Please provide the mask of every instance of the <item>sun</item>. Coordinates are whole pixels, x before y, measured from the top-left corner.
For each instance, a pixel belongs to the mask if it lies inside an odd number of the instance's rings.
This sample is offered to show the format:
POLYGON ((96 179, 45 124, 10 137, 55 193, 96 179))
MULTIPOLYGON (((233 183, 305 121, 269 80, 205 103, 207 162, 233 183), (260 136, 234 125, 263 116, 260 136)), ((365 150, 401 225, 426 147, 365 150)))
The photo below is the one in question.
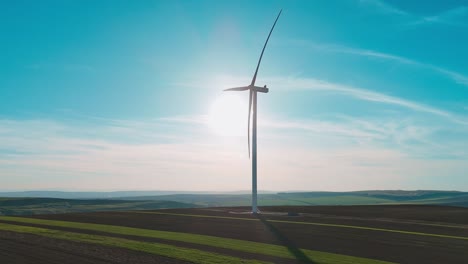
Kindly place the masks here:
POLYGON ((231 94, 221 94, 213 103, 211 107, 210 112, 208 119, 208 126, 212 129, 214 133, 224 136, 240 136, 246 133, 247 125, 247 106, 246 104, 239 95, 231 94))

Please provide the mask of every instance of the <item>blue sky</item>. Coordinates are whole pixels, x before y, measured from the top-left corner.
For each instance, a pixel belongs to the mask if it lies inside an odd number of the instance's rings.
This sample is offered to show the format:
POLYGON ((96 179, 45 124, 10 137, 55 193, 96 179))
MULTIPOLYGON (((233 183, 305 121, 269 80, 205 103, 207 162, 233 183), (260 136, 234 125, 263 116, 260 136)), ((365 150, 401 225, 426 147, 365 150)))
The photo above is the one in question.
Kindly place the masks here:
POLYGON ((332 191, 374 189, 439 189, 468 191, 468 8, 467 1, 354 0, 332 1, 71 1, 13 1, 0 3, 0 147, 0 190, 56 189, 71 190, 216 190, 229 191, 250 189, 250 162, 248 158, 245 133, 247 94, 228 95, 243 103, 213 110, 213 103, 223 98, 222 89, 249 84, 264 41, 278 11, 284 9, 264 55, 257 81, 258 85, 268 84, 271 93, 259 95, 259 190, 327 190, 332 191), (213 112, 240 115, 216 123, 243 131, 229 136, 213 130, 213 112))

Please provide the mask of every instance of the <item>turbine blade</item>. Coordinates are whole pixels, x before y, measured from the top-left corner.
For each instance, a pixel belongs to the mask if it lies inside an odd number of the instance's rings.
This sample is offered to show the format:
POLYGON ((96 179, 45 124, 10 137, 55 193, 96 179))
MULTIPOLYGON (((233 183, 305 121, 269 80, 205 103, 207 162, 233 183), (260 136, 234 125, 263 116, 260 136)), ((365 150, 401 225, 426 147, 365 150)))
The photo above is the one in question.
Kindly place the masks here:
POLYGON ((250 120, 251 116, 252 102, 252 98, 253 92, 254 91, 250 90, 249 97, 249 101, 248 122, 248 148, 249 160, 250 158, 250 120))
POLYGON ((238 87, 226 89, 222 90, 224 91, 244 91, 249 89, 251 87, 247 86, 243 86, 245 87, 238 87))
POLYGON ((251 85, 254 87, 257 76, 258 71, 262 58, 263 55, 268 42, 272 32, 276 24, 276 23, 282 12, 282 9, 281 9, 270 31, 263 48, 257 65, 255 73, 252 80, 251 85))

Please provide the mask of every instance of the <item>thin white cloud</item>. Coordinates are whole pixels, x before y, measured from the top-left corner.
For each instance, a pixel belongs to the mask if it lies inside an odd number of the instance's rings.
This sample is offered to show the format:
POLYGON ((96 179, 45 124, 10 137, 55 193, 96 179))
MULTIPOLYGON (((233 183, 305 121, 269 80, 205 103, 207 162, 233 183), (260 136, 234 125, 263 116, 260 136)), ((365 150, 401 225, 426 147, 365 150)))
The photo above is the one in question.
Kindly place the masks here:
POLYGON ((358 99, 394 105, 407 108, 416 111, 428 113, 446 118, 449 120, 460 124, 467 125, 468 121, 450 112, 401 98, 388 95, 360 88, 340 84, 332 83, 317 79, 311 78, 270 78, 276 87, 284 87, 290 91, 291 89, 310 90, 318 90, 338 92, 358 99))
POLYGON ((300 130, 308 132, 317 133, 315 134, 325 133, 330 136, 332 135, 336 136, 340 136, 356 138, 365 138, 374 139, 382 137, 377 133, 367 131, 353 127, 349 126, 349 124, 342 124, 335 122, 315 120, 281 120, 267 119, 261 121, 261 125, 267 129, 275 129, 300 130))
POLYGON ((413 25, 436 24, 443 24, 452 26, 456 26, 467 27, 466 18, 468 18, 468 7, 464 6, 460 6, 440 13, 432 16, 428 16, 422 17, 418 20, 409 24, 413 25))
POLYGON ((167 117, 159 118, 158 120, 170 122, 188 123, 197 124, 207 124, 208 120, 208 117, 205 115, 192 116, 194 115, 190 116, 179 116, 167 117))
MULTIPOLYGON (((267 79, 271 87, 273 87, 290 92, 292 90, 314 90, 332 92, 352 97, 356 99, 402 107, 408 110, 434 115, 452 123, 464 126, 468 125, 468 118, 453 112, 415 101, 395 96, 374 91, 373 90, 360 87, 321 80, 316 78, 301 78, 296 75, 288 76, 272 76, 262 77, 262 79, 267 79)), ((422 67, 426 67, 454 77, 459 81, 464 82, 468 85, 468 77, 458 73, 419 62, 403 57, 370 50, 356 49, 338 45, 323 45, 300 40, 294 42, 299 45, 310 45, 314 48, 336 52, 355 54, 361 56, 370 56, 374 57, 422 67)), ((235 83, 235 80, 248 80, 247 76, 237 76, 226 74, 218 74, 212 78, 222 80, 226 83, 235 83)), ((199 83, 204 83, 203 79, 197 79, 193 80, 186 80, 183 85, 189 87, 199 87, 199 83)), ((202 123, 207 121, 207 116, 199 117, 195 120, 190 119, 189 121, 195 123, 202 123)), ((178 117, 164 118, 168 121, 185 121, 186 117, 178 117)), ((315 124, 308 128, 313 132, 315 124)), ((217 85, 216 89, 218 89, 223 85, 217 85)), ((299 127, 304 125, 295 124, 299 127)))
MULTIPOLYGON (((432 138, 434 134, 444 130, 446 125, 443 123, 429 123, 416 120, 409 117, 403 118, 399 116, 395 117, 387 117, 383 119, 367 119, 359 118, 343 115, 337 115, 330 119, 279 119, 261 115, 260 117, 259 126, 262 131, 262 138, 271 142, 278 141, 286 141, 291 142, 291 134, 299 137, 298 145, 301 145, 305 138, 321 140, 321 142, 315 145, 315 149, 324 143, 328 148, 340 148, 352 146, 357 143, 366 145, 373 144, 383 144, 394 145, 395 147, 413 154, 424 156, 428 148, 437 149, 441 152, 453 157, 463 155, 463 152, 458 151, 459 146, 459 142, 454 143, 450 140, 445 140, 443 145, 432 138)), ((165 119, 177 124, 203 126, 208 126, 208 122, 198 122, 195 120, 208 120, 204 114, 199 116, 186 116, 183 118, 175 117, 165 119)), ((468 127, 453 126, 449 131, 468 134, 468 127)), ((247 135, 242 134, 242 138, 247 135)), ((192 134, 192 138, 197 137, 192 134)), ((241 144, 244 139, 240 139, 241 144)))
MULTIPOLYGON (((164 130, 164 124, 155 127, 154 120, 145 121, 119 120, 117 126, 125 129, 116 129, 115 121, 88 124, 47 120, 0 120, 0 176, 0 186, 18 188, 84 188, 93 189, 112 188, 135 189, 203 189, 203 183, 211 182, 222 173, 230 176, 218 182, 219 186, 226 184, 225 189, 230 185, 240 184, 238 180, 233 184, 229 179, 236 179, 235 174, 245 174, 242 170, 248 168, 239 163, 240 158, 235 154, 239 144, 226 141, 221 145, 213 138, 205 137, 200 140, 198 129, 183 124, 176 130, 164 130), (148 135, 153 134, 177 138, 179 140, 166 141, 148 135), (231 163, 236 165, 227 172, 223 172, 223 166, 228 167, 231 163), (135 144, 134 138, 140 139, 135 144), (228 152, 223 147, 233 150, 228 152), (87 133, 93 129, 93 134, 87 133)), ((207 184, 205 189, 216 189, 211 185, 207 184)))
POLYGON ((468 6, 460 6, 434 14, 429 16, 425 16, 409 12, 392 5, 383 0, 359 0, 358 3, 362 6, 364 6, 368 8, 372 8, 375 12, 396 16, 402 17, 406 21, 408 26, 418 26, 436 24, 452 26, 467 27, 468 25, 467 19, 468 15, 468 6))
MULTIPOLYGON (((403 107, 415 111, 432 114, 446 119, 457 124, 468 125, 468 119, 451 112, 431 106, 406 99, 377 92, 368 89, 335 83, 313 78, 300 78, 296 76, 278 77, 273 76, 265 77, 271 85, 281 90, 287 90, 288 92, 292 90, 319 90, 323 91, 336 92, 362 100, 381 103, 403 107)), ((372 51, 359 50, 359 49, 344 48, 334 45, 320 45, 320 48, 325 48, 333 50, 337 52, 349 52, 357 54, 378 57, 410 64, 424 64, 401 57, 372 51)), ((468 85, 468 77, 439 68, 438 71, 446 71, 446 74, 452 73, 455 74, 468 85)), ((242 80, 247 78, 243 76, 221 75, 223 79, 232 80, 238 79, 242 80)), ((184 82, 184 86, 191 87, 198 87, 202 80, 184 82)), ((206 122, 206 117, 202 117, 196 120, 190 120, 190 122, 201 123, 206 122)), ((172 121, 184 121, 184 117, 177 117, 172 121)), ((318 44, 311 44, 316 46, 318 44)), ((172 119, 165 119, 169 121, 172 119)))
POLYGON ((383 13, 399 15, 406 16, 410 14, 407 12, 397 8, 381 0, 359 0, 359 4, 374 8, 377 11, 383 13))
POLYGON ((452 71, 439 67, 431 65, 425 64, 420 64, 423 66, 427 66, 425 67, 431 68, 436 71, 440 73, 444 74, 452 79, 457 83, 467 86, 468 86, 468 76, 462 74, 457 72, 452 71))
POLYGON ((331 44, 312 44, 322 48, 322 49, 327 51, 339 53, 343 53, 356 55, 369 57, 373 57, 388 60, 396 61, 400 63, 417 65, 422 64, 418 62, 404 57, 376 51, 349 47, 331 44))
POLYGON ((400 56, 381 52, 372 50, 362 49, 355 48, 332 44, 320 44, 308 42, 300 41, 296 41, 301 45, 307 45, 312 48, 335 53, 341 53, 354 55, 367 57, 371 57, 385 60, 392 61, 403 64, 413 65, 414 66, 428 69, 447 77, 457 83, 468 87, 468 76, 461 73, 430 64, 421 62, 400 56))
MULTIPOLYGON (((245 137, 221 137, 199 127, 206 127, 205 115, 194 116, 172 117, 148 120, 101 120, 97 123, 45 120, 0 120, 0 184, 5 188, 35 189, 40 188, 108 189, 218 190, 239 190, 250 187, 249 166, 247 155, 245 137), (160 140, 166 136, 176 138, 171 141, 160 140), (139 138, 139 142, 134 142, 133 138, 139 138)), ((372 176, 372 188, 397 188, 391 183, 399 183, 398 188, 409 188, 405 183, 406 175, 421 177, 430 174, 452 173, 457 176, 466 166, 462 159, 438 159, 414 158, 435 152, 444 153, 456 157, 467 157, 463 146, 467 142, 445 140, 441 148, 423 142, 431 139, 432 128, 438 125, 430 125, 431 129, 398 119, 384 120, 366 120, 350 117, 341 117, 330 120, 287 120, 262 118, 259 124, 262 131, 259 142, 259 172, 263 180, 262 189, 282 190, 287 189, 309 188, 325 190, 366 189, 371 187, 365 179, 372 176), (275 179, 290 179, 287 184, 275 179), (414 140, 424 143, 414 145, 414 140)))

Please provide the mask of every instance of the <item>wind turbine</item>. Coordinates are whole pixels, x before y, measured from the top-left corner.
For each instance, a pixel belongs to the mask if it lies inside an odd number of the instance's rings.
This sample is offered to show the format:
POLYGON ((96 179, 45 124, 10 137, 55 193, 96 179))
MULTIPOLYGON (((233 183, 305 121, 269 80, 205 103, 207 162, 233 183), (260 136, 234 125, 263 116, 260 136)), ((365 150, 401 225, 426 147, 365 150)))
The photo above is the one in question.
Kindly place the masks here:
POLYGON ((257 75, 262 58, 269 39, 279 17, 280 17, 282 11, 281 9, 271 29, 264 45, 260 56, 258 62, 254 75, 251 82, 249 86, 238 87, 226 89, 223 91, 249 91, 249 96, 248 129, 248 143, 249 159, 250 157, 250 117, 252 112, 253 117, 252 140, 252 213, 255 214, 259 212, 257 208, 257 92, 268 93, 269 89, 264 85, 263 87, 255 86, 257 75))

